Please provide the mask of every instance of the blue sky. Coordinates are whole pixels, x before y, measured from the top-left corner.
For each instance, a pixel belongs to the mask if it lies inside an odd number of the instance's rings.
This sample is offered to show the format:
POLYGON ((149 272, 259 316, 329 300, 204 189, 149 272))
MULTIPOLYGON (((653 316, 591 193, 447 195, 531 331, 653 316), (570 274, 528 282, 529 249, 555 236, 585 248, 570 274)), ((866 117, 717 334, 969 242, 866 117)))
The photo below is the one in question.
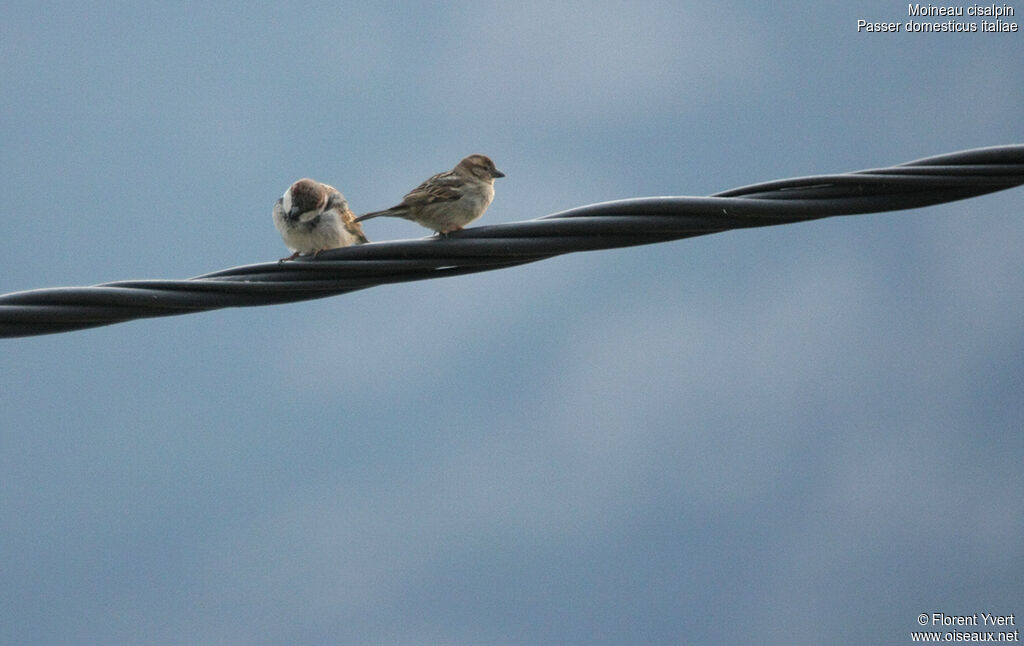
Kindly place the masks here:
MULTIPOLYGON (((1024 614, 1024 333, 1024 192, 1016 190, 926 209, 726 233, 673 243, 575 255, 478 275, 377 288, 313 302, 157 319, 0 344, 0 644, 220 644, 908 643, 920 612, 1024 614)), ((956 150, 1024 141, 1024 47, 1018 34, 857 34, 857 19, 906 21, 906 3, 473 3, 392 6, 108 3, 7 5, 0 13, 0 187, 8 208, 0 223, 0 292, 138 278, 181 278, 286 255, 269 213, 274 200, 299 176, 337 185, 357 213, 387 207, 424 178, 473 152, 487 153, 507 175, 482 223, 511 222, 603 200, 653 195, 703 195, 763 180, 877 167, 956 150)), ((406 221, 367 221, 371 240, 418 237, 428 232, 406 221)))

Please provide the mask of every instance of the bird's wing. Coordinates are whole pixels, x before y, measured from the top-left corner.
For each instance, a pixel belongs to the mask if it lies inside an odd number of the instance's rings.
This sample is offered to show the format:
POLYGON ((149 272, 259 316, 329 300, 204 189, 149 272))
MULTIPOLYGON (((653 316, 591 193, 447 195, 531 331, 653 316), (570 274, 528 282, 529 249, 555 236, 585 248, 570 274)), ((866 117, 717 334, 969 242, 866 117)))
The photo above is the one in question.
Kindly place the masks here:
POLYGON ((448 171, 434 175, 404 196, 403 204, 408 206, 429 204, 435 202, 452 201, 461 198, 463 191, 464 180, 452 172, 448 171))
POLYGON ((324 211, 336 208, 341 212, 349 211, 349 207, 347 201, 339 191, 330 185, 324 184, 322 186, 326 189, 328 196, 327 202, 324 207, 324 211))
POLYGON ((360 224, 353 213, 348 209, 340 211, 340 217, 343 227, 356 239, 357 243, 361 244, 369 242, 360 224))
POLYGON ((354 214, 349 207, 347 201, 341 193, 337 189, 325 184, 324 185, 328 192, 328 199, 325 211, 334 210, 338 215, 342 225, 356 240, 359 244, 369 242, 354 214))

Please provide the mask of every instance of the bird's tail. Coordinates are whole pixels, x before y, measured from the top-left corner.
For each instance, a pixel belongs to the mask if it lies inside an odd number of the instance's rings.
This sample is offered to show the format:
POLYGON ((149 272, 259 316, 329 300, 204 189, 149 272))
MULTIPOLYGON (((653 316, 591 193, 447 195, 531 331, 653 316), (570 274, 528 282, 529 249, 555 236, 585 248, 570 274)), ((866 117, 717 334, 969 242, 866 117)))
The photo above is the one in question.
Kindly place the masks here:
POLYGON ((354 222, 359 222, 381 216, 399 216, 400 214, 394 209, 387 209, 385 210, 367 213, 357 217, 354 222))

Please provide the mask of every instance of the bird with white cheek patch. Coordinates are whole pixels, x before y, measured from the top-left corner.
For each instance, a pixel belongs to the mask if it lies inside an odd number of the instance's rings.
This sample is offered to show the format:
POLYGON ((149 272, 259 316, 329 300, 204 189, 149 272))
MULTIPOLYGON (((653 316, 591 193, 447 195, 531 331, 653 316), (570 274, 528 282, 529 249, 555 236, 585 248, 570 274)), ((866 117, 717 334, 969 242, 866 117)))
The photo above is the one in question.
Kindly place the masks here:
POLYGON ((273 220, 285 243, 294 253, 278 262, 293 260, 301 254, 318 256, 324 250, 364 243, 368 241, 343 195, 332 186, 304 177, 292 184, 282 197, 277 200, 273 209, 273 220))
POLYGON ((494 179, 505 176, 488 156, 474 154, 462 159, 454 169, 434 175, 404 196, 401 203, 385 210, 367 213, 357 218, 356 223, 382 216, 400 217, 412 221, 443 235, 459 230, 482 216, 494 198, 494 179))

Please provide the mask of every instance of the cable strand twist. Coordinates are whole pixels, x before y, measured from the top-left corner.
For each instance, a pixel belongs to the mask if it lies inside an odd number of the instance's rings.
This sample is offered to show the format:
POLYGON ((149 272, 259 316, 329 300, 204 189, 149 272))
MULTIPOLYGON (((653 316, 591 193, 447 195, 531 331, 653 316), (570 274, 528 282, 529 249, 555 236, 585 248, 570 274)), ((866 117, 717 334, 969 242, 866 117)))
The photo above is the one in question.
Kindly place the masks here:
POLYGON ((728 190, 706 197, 652 197, 625 199, 582 206, 532 220, 475 227, 439 237, 381 242, 323 251, 318 258, 303 258, 282 264, 271 262, 229 268, 183 280, 128 280, 83 287, 46 288, 0 295, 0 337, 30 336, 101 326, 141 318, 176 315, 223 308, 278 304, 321 298, 381 285, 488 271, 525 264, 572 252, 617 248, 683 239, 735 229, 779 225, 842 215, 875 213, 921 207, 963 199, 1024 185, 1024 145, 1009 145, 949 153, 880 169, 778 180, 728 190))

